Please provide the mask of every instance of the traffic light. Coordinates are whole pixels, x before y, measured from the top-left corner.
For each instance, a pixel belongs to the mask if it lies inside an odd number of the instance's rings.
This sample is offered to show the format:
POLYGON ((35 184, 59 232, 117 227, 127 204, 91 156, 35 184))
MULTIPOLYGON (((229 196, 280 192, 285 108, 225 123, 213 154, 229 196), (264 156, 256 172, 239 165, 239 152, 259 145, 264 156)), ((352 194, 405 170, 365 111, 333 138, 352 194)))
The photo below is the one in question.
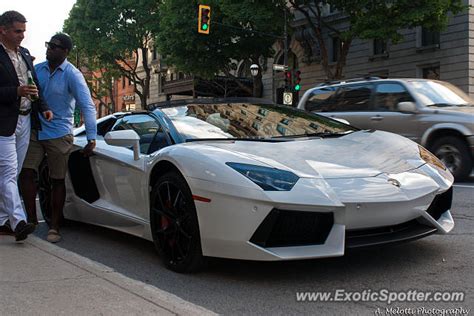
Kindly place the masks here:
POLYGON ((210 24, 211 7, 207 5, 203 5, 201 4, 199 5, 198 18, 198 33, 207 34, 209 34, 210 24))
POLYGON ((292 85, 292 73, 289 71, 285 71, 285 89, 288 90, 292 85))
POLYGON ((298 69, 296 72, 295 70, 295 74, 294 89, 296 91, 300 91, 301 87, 300 81, 301 83, 301 79, 300 77, 301 73, 298 69))

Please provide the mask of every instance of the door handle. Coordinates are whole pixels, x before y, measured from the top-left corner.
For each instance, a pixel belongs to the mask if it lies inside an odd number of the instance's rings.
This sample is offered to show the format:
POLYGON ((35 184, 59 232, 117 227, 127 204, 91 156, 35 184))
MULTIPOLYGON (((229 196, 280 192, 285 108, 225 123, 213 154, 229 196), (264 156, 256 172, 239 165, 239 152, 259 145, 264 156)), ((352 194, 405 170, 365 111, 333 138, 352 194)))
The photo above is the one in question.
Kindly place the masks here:
POLYGON ((383 120, 383 117, 378 115, 376 116, 374 116, 370 118, 372 121, 379 121, 383 120))

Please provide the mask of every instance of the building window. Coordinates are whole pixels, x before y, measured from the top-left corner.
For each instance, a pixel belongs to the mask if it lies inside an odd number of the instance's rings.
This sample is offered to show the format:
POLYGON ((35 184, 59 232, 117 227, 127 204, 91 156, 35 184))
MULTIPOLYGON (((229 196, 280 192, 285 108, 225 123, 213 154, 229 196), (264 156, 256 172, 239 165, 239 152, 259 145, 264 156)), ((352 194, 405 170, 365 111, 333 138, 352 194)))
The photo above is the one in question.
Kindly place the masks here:
POLYGON ((289 125, 290 120, 286 119, 282 119, 280 122, 280 123, 285 125, 289 125))
POLYGON ((337 62, 340 58, 341 47, 341 45, 342 47, 340 38, 336 37, 332 37, 332 49, 331 58, 331 62, 337 62))
POLYGON ((122 81, 121 79, 122 83, 122 89, 125 89, 126 77, 122 77, 122 81))
POLYGON ((381 39, 374 39, 373 42, 373 55, 383 55, 388 53, 387 47, 387 43, 385 40, 381 39))
POLYGON ((157 46, 153 47, 152 54, 152 60, 156 60, 157 58, 157 49, 156 47, 157 46))
POLYGON ((258 115, 259 114, 263 116, 266 116, 267 115, 269 111, 265 109, 261 109, 261 107, 258 111, 258 115))
POLYGON ((421 70, 422 74, 422 78, 437 80, 440 80, 440 66, 438 65, 434 65, 436 66, 423 67, 421 70))
POLYGON ((421 45, 422 47, 429 46, 439 46, 440 42, 440 32, 427 29, 422 27, 421 32, 421 45))
POLYGON ((238 76, 242 78, 252 78, 251 71, 250 73, 250 68, 251 64, 252 64, 250 60, 244 60, 240 65, 238 71, 238 76))
POLYGON ((280 125, 277 125, 277 128, 276 128, 279 133, 284 136, 286 133, 286 128, 280 125))

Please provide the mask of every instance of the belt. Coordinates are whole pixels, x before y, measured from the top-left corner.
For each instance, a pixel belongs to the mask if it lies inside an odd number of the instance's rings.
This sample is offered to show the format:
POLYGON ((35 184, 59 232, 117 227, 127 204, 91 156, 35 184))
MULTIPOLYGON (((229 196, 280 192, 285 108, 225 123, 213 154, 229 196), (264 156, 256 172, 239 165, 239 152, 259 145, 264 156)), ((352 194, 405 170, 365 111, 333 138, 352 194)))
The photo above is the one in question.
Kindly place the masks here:
POLYGON ((26 110, 19 110, 19 115, 21 115, 25 116, 29 114, 30 114, 31 110, 31 108, 30 108, 26 110))

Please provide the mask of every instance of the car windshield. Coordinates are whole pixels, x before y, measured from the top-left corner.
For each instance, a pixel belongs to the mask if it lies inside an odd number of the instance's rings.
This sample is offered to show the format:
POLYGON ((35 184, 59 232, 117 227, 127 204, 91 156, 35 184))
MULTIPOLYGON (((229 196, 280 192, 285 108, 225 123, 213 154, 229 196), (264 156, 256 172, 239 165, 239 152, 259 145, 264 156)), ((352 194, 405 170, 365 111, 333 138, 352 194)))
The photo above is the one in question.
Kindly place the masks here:
POLYGON ((424 106, 473 106, 473 100, 461 90, 455 86, 447 82, 437 81, 411 81, 410 85, 417 97, 424 106))
POLYGON ((161 109, 170 119, 185 141, 190 141, 202 139, 245 139, 249 140, 256 139, 284 138, 312 136, 319 136, 323 137, 347 134, 357 129, 353 127, 331 119, 284 106, 272 105, 262 105, 251 103, 222 103, 218 104, 188 104, 184 106, 180 106, 161 109))

